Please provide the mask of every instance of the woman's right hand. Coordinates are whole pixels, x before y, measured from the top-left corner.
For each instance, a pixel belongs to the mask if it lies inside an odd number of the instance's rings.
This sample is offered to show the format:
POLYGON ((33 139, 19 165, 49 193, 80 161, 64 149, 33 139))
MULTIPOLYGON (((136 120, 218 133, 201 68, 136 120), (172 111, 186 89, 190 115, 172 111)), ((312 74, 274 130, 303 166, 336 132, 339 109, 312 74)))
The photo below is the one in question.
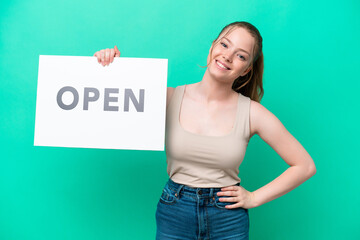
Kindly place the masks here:
POLYGON ((102 64, 102 66, 107 66, 114 61, 114 57, 120 57, 120 52, 117 47, 115 45, 113 49, 109 49, 109 48, 98 51, 93 55, 96 57, 97 57, 98 63, 102 64))

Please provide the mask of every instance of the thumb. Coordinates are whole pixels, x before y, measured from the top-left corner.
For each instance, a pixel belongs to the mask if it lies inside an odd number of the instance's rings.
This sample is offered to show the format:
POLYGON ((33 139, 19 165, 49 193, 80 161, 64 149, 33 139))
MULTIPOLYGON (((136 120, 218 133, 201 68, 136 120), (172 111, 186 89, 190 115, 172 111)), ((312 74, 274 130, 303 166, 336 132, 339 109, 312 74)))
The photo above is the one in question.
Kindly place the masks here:
POLYGON ((115 52, 115 57, 120 57, 120 52, 117 47, 116 44, 114 48, 115 52))

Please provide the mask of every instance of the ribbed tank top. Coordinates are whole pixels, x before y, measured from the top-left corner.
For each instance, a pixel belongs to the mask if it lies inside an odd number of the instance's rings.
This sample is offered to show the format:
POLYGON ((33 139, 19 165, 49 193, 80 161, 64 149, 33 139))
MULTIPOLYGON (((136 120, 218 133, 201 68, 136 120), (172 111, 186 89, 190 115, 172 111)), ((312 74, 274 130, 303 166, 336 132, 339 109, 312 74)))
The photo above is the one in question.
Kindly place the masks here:
POLYGON ((180 124, 180 111, 185 89, 185 85, 175 87, 174 92, 168 104, 166 114, 165 148, 167 159, 167 171, 169 176, 174 182, 192 187, 206 188, 230 186, 240 182, 239 173, 239 166, 243 160, 250 136, 249 112, 250 108, 250 98, 238 93, 238 103, 237 107, 236 120, 232 129, 228 134, 221 136, 208 136, 192 133, 182 128, 180 124))

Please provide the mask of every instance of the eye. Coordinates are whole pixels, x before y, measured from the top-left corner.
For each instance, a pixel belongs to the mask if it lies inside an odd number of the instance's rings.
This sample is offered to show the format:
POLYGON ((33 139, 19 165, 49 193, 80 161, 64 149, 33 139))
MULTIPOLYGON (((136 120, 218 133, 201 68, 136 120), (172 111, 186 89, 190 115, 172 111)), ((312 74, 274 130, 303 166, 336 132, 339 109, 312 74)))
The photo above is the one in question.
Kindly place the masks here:
POLYGON ((227 45, 225 43, 221 42, 221 45, 225 47, 227 47, 227 45))
POLYGON ((237 55, 244 60, 246 60, 244 56, 240 55, 237 55))

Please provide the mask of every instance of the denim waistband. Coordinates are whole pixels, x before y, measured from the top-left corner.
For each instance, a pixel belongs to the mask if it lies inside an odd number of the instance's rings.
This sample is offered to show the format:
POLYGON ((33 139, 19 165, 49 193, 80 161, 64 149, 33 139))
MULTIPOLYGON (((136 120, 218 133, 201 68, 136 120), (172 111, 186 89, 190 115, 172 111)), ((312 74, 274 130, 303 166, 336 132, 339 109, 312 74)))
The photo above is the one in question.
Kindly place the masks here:
MULTIPOLYGON (((222 190, 220 189, 222 188, 195 188, 191 187, 181 184, 175 182, 169 178, 168 182, 167 183, 169 187, 170 188, 174 190, 179 195, 181 191, 185 192, 188 194, 199 195, 197 196, 211 197, 216 193, 222 190)), ((238 184, 233 184, 239 186, 240 186, 240 183, 236 183, 238 184)))

